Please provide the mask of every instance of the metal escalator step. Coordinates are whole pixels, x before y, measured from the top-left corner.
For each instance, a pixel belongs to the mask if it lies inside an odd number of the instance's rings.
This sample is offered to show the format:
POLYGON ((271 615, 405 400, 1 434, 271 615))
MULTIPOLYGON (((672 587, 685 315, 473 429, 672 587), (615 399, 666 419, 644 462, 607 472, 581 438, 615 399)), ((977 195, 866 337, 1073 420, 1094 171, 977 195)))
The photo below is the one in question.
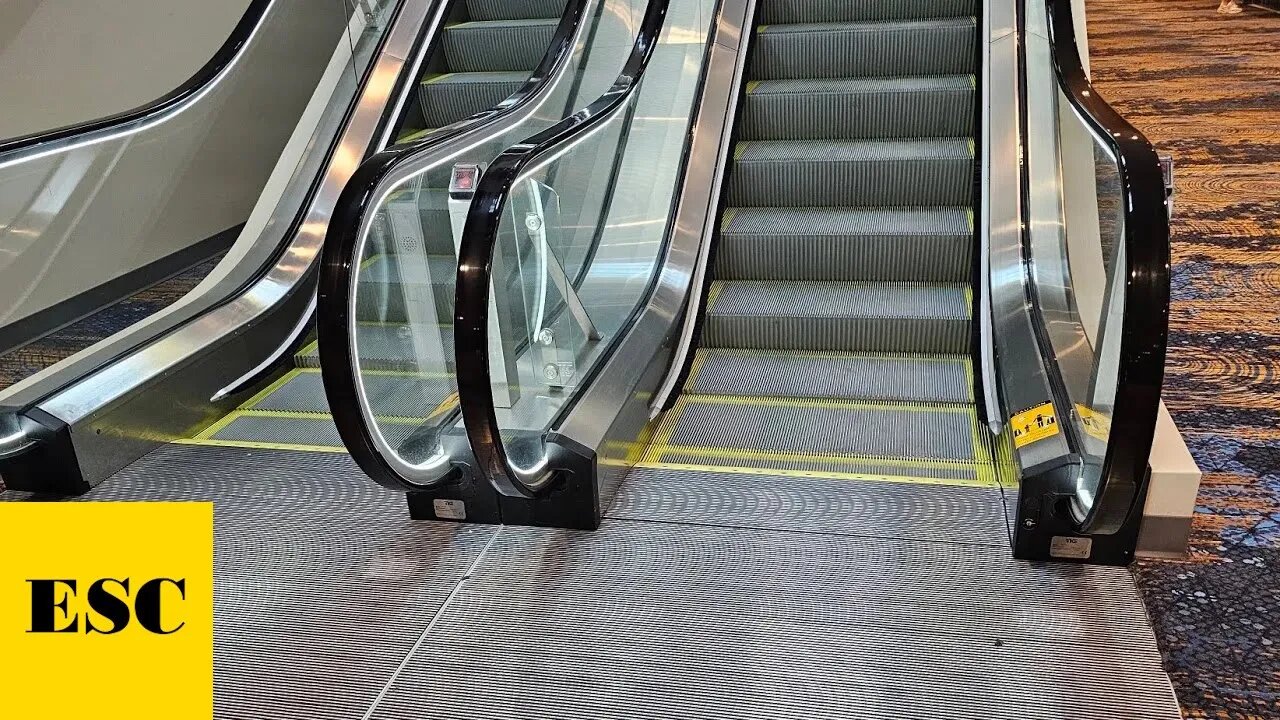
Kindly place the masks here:
MULTIPOLYGON (((356 347, 362 369, 369 370, 432 373, 452 373, 455 365, 453 333, 450 326, 428 325, 413 325, 406 323, 359 323, 357 327, 357 340, 356 347)), ((320 368, 318 344, 313 342, 295 356, 295 365, 306 368, 320 368)))
MULTIPOLYGON (((442 323, 451 322, 455 297, 456 261, 453 256, 435 255, 428 256, 400 254, 376 256, 363 263, 359 273, 359 286, 355 310, 358 321, 402 323, 411 321, 410 308, 420 313, 429 313, 431 307, 435 308, 435 320, 442 323)), ((413 319, 426 321, 427 315, 413 319)))
POLYGON ((970 359, 967 355, 937 355, 788 352, 725 348, 698 349, 685 392, 704 395, 813 398, 877 401, 907 401, 931 403, 972 403, 970 359))
POLYGON ((971 205, 973 193, 973 142, 965 137, 903 140, 761 141, 739 143, 735 149, 734 165, 729 174, 728 205, 735 207, 762 206, 781 207, 894 205, 899 206, 971 205))
MULTIPOLYGON (((219 445, 254 448, 346 453, 346 449, 332 419, 327 415, 261 411, 235 411, 203 433, 189 440, 179 441, 186 444, 219 445)), ((405 440, 419 425, 420 421, 407 421, 400 422, 382 422, 380 426, 392 444, 405 440)))
POLYGON ((405 254, 420 255, 424 249, 428 255, 452 255, 455 251, 452 229, 448 212, 448 194, 446 188, 415 187, 411 186, 393 193, 376 219, 379 224, 375 230, 376 236, 366 247, 367 256, 362 261, 383 254, 405 254))
MULTIPOLYGON (((361 379, 373 414, 378 417, 407 418, 428 418, 438 411, 443 403, 449 400, 456 389, 455 378, 443 373, 432 375, 390 372, 373 372, 364 374, 361 379)), ((291 371, 258 396, 244 405, 243 410, 301 413, 327 415, 329 411, 321 375, 318 369, 305 368, 291 371)))
POLYGON ((782 140, 860 138, 955 137, 973 135, 975 78, 969 75, 945 75, 930 77, 917 77, 766 80, 749 84, 745 100, 741 131, 743 140, 782 140))
POLYGON ((912 21, 813 23, 764 26, 759 30, 750 72, 753 80, 785 78, 843 78, 863 76, 909 76, 951 74, 970 74, 974 71, 977 30, 973 16, 912 21))
POLYGON ((856 2, 845 0, 764 0, 761 5, 761 15, 760 22, 765 24, 876 21, 903 19, 918 19, 975 15, 976 0, 860 0, 856 2))
POLYGON ((558 18, 563 15, 567 0, 466 0, 467 9, 472 20, 500 20, 546 18, 558 18))
POLYGON ((782 473, 811 474, 996 487, 990 452, 972 406, 913 403, 879 403, 684 394, 663 419, 642 462, 648 465, 778 471, 782 473))
POLYGON ((727 209, 715 261, 716 277, 725 280, 860 280, 961 282, 969 280, 973 245, 972 212, 966 208, 806 208, 748 207, 727 209))
POLYGON ((754 349, 961 354, 969 352, 970 326, 969 285, 957 283, 800 282, 790 281, 715 281, 702 331, 702 347, 750 348, 754 349))
POLYGON ((457 72, 429 77, 420 84, 419 95, 425 121, 431 127, 443 127, 494 107, 519 89, 528 78, 530 73, 520 70, 501 72, 457 72))
POLYGON ((543 57, 553 37, 559 18, 539 19, 472 21, 449 26, 445 29, 443 46, 449 69, 454 72, 532 71, 543 57))

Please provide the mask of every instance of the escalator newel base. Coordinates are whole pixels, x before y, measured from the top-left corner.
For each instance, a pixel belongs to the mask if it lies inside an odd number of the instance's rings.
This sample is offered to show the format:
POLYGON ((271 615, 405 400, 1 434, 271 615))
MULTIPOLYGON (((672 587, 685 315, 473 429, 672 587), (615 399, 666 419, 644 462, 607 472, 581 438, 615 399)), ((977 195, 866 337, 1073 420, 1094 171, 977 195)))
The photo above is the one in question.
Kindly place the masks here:
POLYGON ((1145 485, 1133 511, 1117 533, 1109 535, 1082 535, 1074 531, 1076 524, 1071 517, 1070 503, 1077 491, 1074 467, 1067 462, 1055 470, 1035 473, 1022 478, 1018 498, 1017 520, 1013 540, 1015 558, 1033 561, 1071 562, 1125 567, 1134 560, 1143 507, 1145 503, 1145 485))
POLYGON ((560 469, 562 477, 548 492, 534 499, 499 496, 503 523, 508 524, 586 530, 598 530, 603 513, 611 498, 601 496, 598 478, 596 453, 553 433, 548 438, 547 449, 550 466, 560 469))

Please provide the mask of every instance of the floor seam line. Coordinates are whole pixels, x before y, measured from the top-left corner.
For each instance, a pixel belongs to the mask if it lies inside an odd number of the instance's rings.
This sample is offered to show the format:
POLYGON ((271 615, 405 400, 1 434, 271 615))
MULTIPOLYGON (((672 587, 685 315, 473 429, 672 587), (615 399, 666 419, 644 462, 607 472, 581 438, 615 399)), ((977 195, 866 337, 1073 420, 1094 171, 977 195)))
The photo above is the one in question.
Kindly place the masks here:
POLYGON ((467 568, 464 574, 457 582, 408 651, 397 666, 360 720, 371 720, 378 707, 426 639, 428 635, 451 606, 466 584, 471 578, 504 528, 504 526, 498 526, 478 555, 467 568))
MULTIPOLYGON (((913 543, 947 545, 963 547, 973 547, 994 548, 1007 547, 1004 543, 991 544, 941 540, 926 540, 915 538, 890 537, 875 535, 795 529, 786 529, 681 520, 665 520, 649 518, 625 517, 610 514, 606 514, 604 519, 626 522, 651 523, 665 525, 678 525, 694 527, 702 527, 776 533, 885 540, 892 540, 913 543)), ((1012 554, 1012 546, 1008 545, 1010 552, 1012 554)))

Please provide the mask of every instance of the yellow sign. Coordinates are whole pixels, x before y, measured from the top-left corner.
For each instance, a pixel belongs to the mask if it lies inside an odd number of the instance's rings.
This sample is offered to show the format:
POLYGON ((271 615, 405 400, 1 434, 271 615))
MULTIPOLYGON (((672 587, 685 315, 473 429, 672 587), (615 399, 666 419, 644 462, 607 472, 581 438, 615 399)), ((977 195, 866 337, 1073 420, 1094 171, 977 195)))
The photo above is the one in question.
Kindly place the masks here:
POLYGON ((1059 430, 1054 408, 1052 403, 1046 403, 1015 414, 1010 421, 1015 447, 1020 448, 1035 442, 1058 434, 1059 430))
POLYGON ((1108 441, 1111 427, 1111 418, 1105 414, 1081 404, 1076 404, 1075 407, 1085 431, 1090 435, 1104 442, 1108 441))
POLYGON ((57 717, 208 719, 212 717, 213 513, 210 503, 10 503, 0 503, 0 632, 0 676, 4 683, 1 716, 14 718, 57 717))

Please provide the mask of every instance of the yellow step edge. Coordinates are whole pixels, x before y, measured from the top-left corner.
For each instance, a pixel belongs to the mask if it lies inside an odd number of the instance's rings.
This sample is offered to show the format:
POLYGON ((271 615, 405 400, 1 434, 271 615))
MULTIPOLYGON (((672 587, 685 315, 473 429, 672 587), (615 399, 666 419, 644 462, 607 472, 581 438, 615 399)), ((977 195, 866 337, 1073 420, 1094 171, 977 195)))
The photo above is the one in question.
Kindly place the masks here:
POLYGON ((239 409, 247 409, 252 408, 300 374, 299 369, 294 369, 289 371, 254 395, 246 401, 240 405, 239 409))
POLYGON ((333 446, 275 443, 258 441, 236 440, 215 440, 196 438, 175 440, 175 444, 223 447, 234 447, 248 449, 276 450, 333 453, 347 453, 345 446, 333 446))
POLYGON ((767 358, 780 357, 797 357, 838 360, 847 359, 863 359, 897 361, 914 363, 918 362, 970 366, 972 361, 968 355, 960 354, 902 353, 877 353, 852 351, 780 350, 745 348, 699 348, 697 354, 708 354, 746 356, 767 358))
MULTIPOLYGON (((241 417, 252 417, 270 419, 284 419, 322 421, 326 420, 331 421, 331 415, 326 412, 294 411, 254 409, 236 409, 229 414, 233 419, 241 417)), ((375 419, 380 422, 393 425, 420 425, 431 418, 413 418, 397 416, 388 416, 376 415, 375 419)))
MULTIPOLYGON (((449 379, 456 378, 456 375, 452 373, 428 373, 409 371, 372 369, 364 369, 360 371, 362 375, 397 377, 424 379, 449 379)), ((298 374, 313 374, 317 375, 322 374, 322 369, 307 367, 295 369, 298 374)))
POLYGON ((699 349, 695 354, 694 360, 691 366, 690 372, 685 384, 686 389, 694 387, 708 356, 704 350, 699 349))
POLYGON ((745 396, 702 394, 687 394, 680 397, 687 403, 773 407, 820 408, 866 410, 894 410, 908 412, 950 414, 973 414, 973 405, 957 403, 933 403, 898 401, 886 401, 888 402, 813 398, 745 396))
POLYGON ((753 460, 782 463, 806 463, 836 465, 871 464, 912 469, 949 470, 977 470, 980 463, 969 459, 907 459, 895 457, 825 454, 820 453, 767 451, 738 448, 723 448, 666 444, 657 448, 650 459, 663 462, 666 455, 680 455, 721 460, 753 460))
POLYGON ((666 445, 675 429, 680 415, 687 402, 685 395, 680 395, 670 409, 664 413, 653 435, 652 442, 642 455, 641 462, 658 460, 656 452, 666 445))
POLYGON ((713 281, 713 282, 708 292, 708 297, 704 311, 708 312, 713 308, 715 303, 722 291, 724 285, 723 281, 713 281))
POLYGON ((901 475, 877 475, 820 471, 801 471, 786 469, 758 468, 712 465, 702 465, 643 461, 633 466, 639 468, 684 471, 700 471, 748 475, 857 481, 886 482, 980 488, 987 489, 993 487, 978 480, 935 478, 901 475))
POLYGON ((734 217, 737 213, 739 209, 732 207, 726 209, 721 218, 721 226, 720 228, 722 233, 727 232, 730 225, 734 217))

